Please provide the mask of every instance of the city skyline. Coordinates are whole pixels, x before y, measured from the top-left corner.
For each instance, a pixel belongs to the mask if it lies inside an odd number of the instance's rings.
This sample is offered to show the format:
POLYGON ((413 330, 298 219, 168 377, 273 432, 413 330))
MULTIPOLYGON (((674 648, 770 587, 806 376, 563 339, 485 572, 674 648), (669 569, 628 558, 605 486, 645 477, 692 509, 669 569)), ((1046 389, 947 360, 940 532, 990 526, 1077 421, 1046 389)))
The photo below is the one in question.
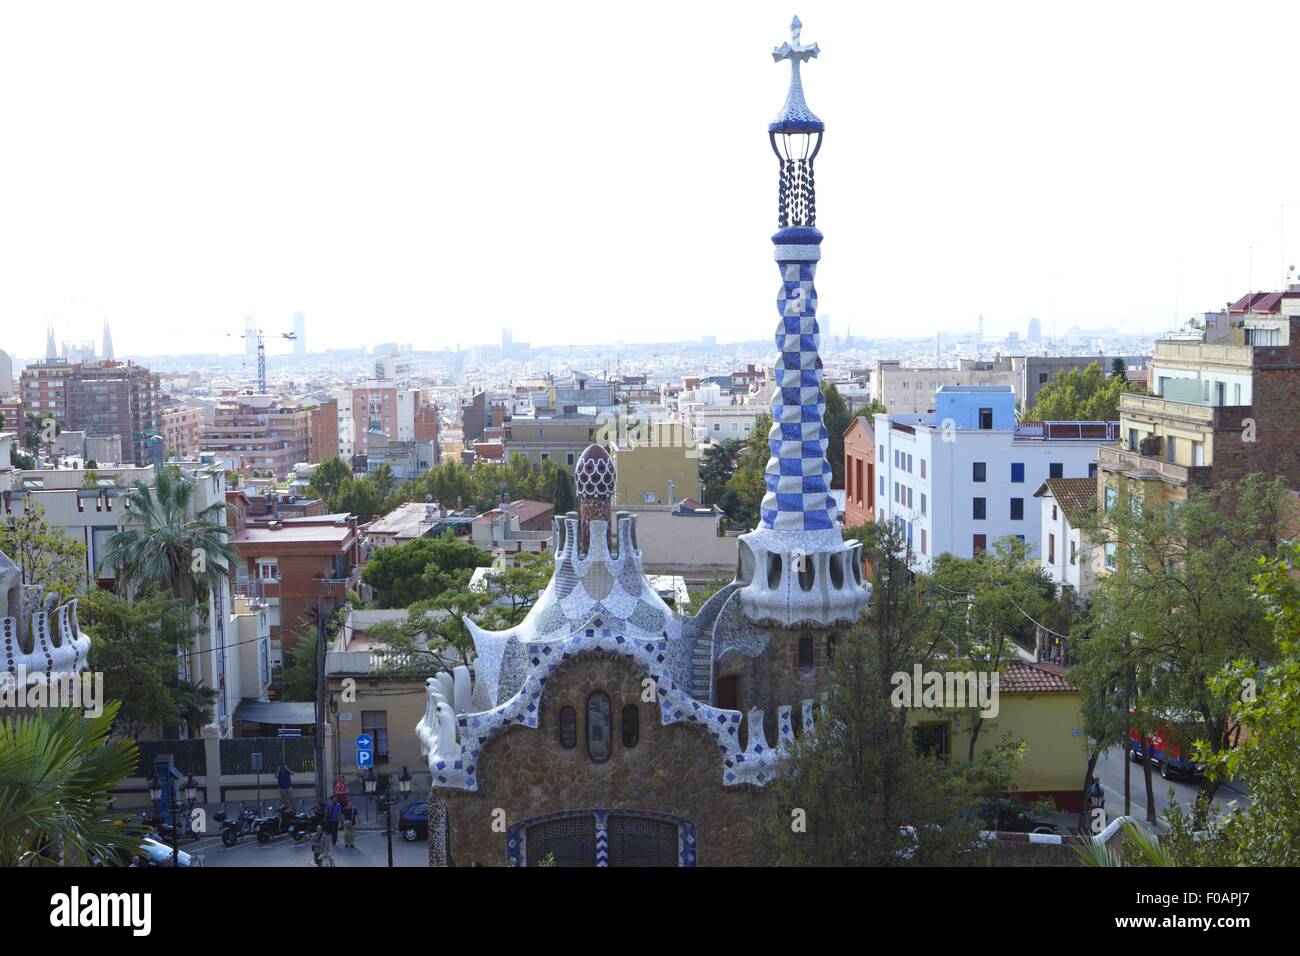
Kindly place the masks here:
MULTIPOLYGON (((455 20, 413 4, 355 23, 333 6, 277 6, 249 24, 246 6, 203 26, 204 44, 190 44, 197 15, 151 4, 110 11, 85 5, 71 20, 37 8, 5 13, 0 78, 32 92, 2 107, 18 147, 1 159, 7 215, 0 242, 9 277, 0 294, 7 352, 39 357, 49 321, 61 342, 96 338, 107 318, 118 355, 238 352, 246 313, 255 313, 277 355, 293 348, 279 337, 303 311, 313 351, 397 340, 428 350, 496 342, 503 325, 534 345, 601 344, 616 334, 627 343, 693 340, 708 332, 723 342, 764 338, 771 303, 760 238, 776 228, 768 166, 754 143, 783 82, 761 50, 779 43, 787 5, 760 2, 743 15, 670 3, 636 28, 589 5, 509 8, 514 29, 501 30, 498 14, 458 9, 455 20), (672 270, 682 222, 703 220, 712 233, 710 271, 689 275, 672 270)), ((1205 66, 1300 18, 1300 11, 1260 6, 1219 21, 1210 7, 1090 8, 1088 20, 1017 4, 993 10, 848 10, 821 3, 798 9, 822 49, 844 53, 808 66, 809 102, 833 120, 818 179, 839 270, 820 284, 825 313, 836 317, 836 333, 881 337, 904 320, 918 335, 973 330, 982 313, 988 338, 1039 317, 1044 330, 1112 326, 1155 334, 1252 289, 1281 288, 1294 244, 1285 238, 1287 212, 1300 207, 1285 161, 1297 136, 1284 121, 1285 61, 1259 58, 1247 72, 1205 66), (1223 130, 1268 130, 1268 150, 1233 150, 1223 130)))

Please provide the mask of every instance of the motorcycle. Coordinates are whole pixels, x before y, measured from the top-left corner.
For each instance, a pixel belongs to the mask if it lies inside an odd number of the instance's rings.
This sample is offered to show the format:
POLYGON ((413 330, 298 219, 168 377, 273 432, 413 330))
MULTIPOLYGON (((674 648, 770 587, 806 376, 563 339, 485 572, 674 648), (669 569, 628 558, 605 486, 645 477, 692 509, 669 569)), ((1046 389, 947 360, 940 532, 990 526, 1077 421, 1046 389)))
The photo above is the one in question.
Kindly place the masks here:
POLYGON ((318 826, 323 825, 325 817, 325 804, 317 804, 310 812, 300 811, 291 818, 288 825, 288 831, 295 842, 299 843, 313 834, 318 826))
POLYGON ((213 819, 221 825, 221 838, 223 845, 229 848, 235 846, 242 836, 254 832, 254 825, 257 818, 255 810, 245 807, 241 802, 241 808, 237 816, 233 818, 229 817, 224 807, 220 810, 213 813, 213 819))
POLYGON ((257 817, 254 823, 254 830, 258 844, 266 844, 278 836, 291 833, 295 817, 288 805, 281 805, 273 815, 269 814, 257 817))

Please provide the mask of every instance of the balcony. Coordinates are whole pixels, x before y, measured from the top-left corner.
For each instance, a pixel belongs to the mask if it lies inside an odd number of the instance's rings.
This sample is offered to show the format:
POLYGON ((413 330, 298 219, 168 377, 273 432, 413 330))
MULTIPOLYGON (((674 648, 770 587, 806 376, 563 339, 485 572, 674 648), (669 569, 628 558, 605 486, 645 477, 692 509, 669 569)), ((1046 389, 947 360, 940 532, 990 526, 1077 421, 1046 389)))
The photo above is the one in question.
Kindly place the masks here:
POLYGON ((1185 466, 1174 463, 1115 446, 1103 446, 1098 449, 1098 463, 1104 470, 1122 472, 1145 472, 1164 481, 1179 484, 1187 484, 1189 480, 1209 472, 1209 466, 1185 466))
POLYGON ((1215 405, 1173 401, 1159 397, 1134 393, 1121 393, 1119 408, 1121 414, 1134 414, 1145 415, 1163 419, 1178 419, 1206 426, 1212 425, 1215 412, 1215 405))

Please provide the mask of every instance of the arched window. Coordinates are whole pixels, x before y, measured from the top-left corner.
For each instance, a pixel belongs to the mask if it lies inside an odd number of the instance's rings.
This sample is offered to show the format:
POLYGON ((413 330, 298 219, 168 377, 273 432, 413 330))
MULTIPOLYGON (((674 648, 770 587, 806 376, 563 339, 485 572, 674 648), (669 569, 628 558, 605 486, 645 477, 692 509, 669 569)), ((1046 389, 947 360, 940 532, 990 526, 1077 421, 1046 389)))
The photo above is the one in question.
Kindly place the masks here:
POLYGON ((639 708, 634 704, 629 704, 622 707, 621 718, 621 738, 623 746, 630 749, 636 746, 639 741, 639 708))
POLYGON ((827 635, 826 658, 828 663, 833 662, 836 643, 836 635, 834 634, 827 635))
POLYGON ((576 745, 576 712, 574 708, 569 706, 563 706, 559 712, 559 742, 564 749, 573 749, 576 745))
POLYGON ((609 760, 612 747, 612 726, 610 697, 603 692, 597 691, 588 696, 586 725, 587 745, 589 756, 593 762, 600 763, 609 760))

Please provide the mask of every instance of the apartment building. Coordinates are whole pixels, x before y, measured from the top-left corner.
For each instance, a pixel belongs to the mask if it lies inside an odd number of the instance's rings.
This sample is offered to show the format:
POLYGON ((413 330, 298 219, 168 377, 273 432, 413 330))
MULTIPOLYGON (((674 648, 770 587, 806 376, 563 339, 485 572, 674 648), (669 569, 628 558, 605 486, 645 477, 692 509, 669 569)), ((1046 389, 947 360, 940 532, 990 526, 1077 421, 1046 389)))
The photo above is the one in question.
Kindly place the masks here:
POLYGON ((348 589, 357 590, 360 579, 360 537, 354 516, 337 514, 283 519, 267 523, 252 524, 236 499, 227 498, 235 506, 230 518, 232 531, 231 542, 242 560, 236 571, 236 592, 255 596, 268 604, 272 666, 282 666, 285 654, 304 634, 315 631, 314 615, 318 605, 327 617, 345 603, 348 589))
POLYGON ((937 555, 947 552, 966 559, 994 544, 1000 538, 1011 535, 1025 542, 1034 557, 1040 557, 1041 511, 1033 500, 1033 493, 1049 478, 1086 478, 1095 475, 1098 447, 1115 440, 1119 430, 1114 422, 1018 422, 1015 415, 1015 397, 1009 386, 943 386, 936 396, 936 410, 928 414, 879 414, 873 420, 876 451, 876 521, 895 521, 913 555, 913 567, 926 569, 937 555))
POLYGON ((165 448, 182 457, 191 457, 198 453, 200 434, 203 422, 202 410, 196 407, 182 404, 162 406, 159 417, 159 431, 162 436, 165 448))
POLYGON ((504 422, 503 446, 506 458, 523 455, 537 468, 543 461, 550 460, 563 467, 571 469, 582 452, 595 438, 599 422, 597 415, 581 413, 575 410, 568 410, 550 417, 513 418, 504 422))
POLYGON ((310 412, 300 405, 268 395, 244 394, 226 394, 219 401, 214 412, 213 424, 202 426, 199 443, 201 452, 214 454, 226 467, 240 470, 269 472, 277 478, 288 476, 296 463, 308 461, 310 412))
POLYGON ((1287 477, 1293 484, 1300 483, 1300 285, 1293 285, 1285 293, 1251 293, 1221 312, 1206 314, 1202 327, 1193 334, 1158 340, 1150 373, 1155 395, 1124 393, 1120 403, 1120 430, 1116 443, 1099 451, 1098 501, 1111 502, 1125 489, 1164 500, 1184 500, 1192 486, 1209 487, 1256 472, 1287 477))
POLYGON ((307 462, 316 464, 339 455, 339 403, 337 399, 328 399, 310 410, 309 445, 307 462))

